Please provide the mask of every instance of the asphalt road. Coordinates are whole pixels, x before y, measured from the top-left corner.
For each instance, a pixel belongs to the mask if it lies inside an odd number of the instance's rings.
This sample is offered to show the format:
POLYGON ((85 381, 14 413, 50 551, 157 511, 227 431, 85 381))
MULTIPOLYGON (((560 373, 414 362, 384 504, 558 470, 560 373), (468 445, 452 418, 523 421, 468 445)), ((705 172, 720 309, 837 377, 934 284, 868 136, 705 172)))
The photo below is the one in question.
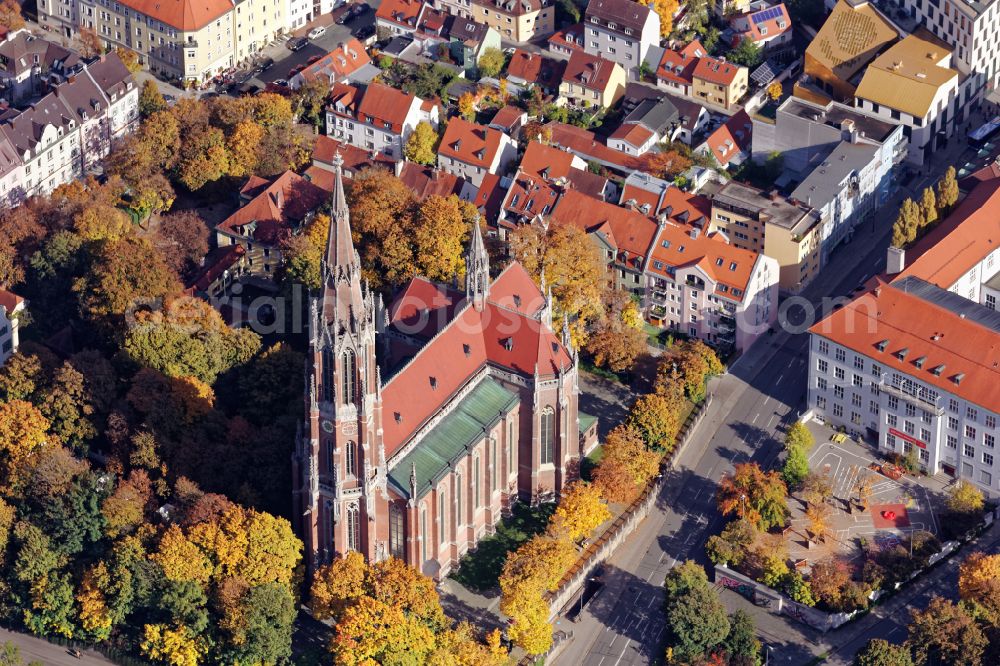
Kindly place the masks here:
POLYGON ((77 658, 71 655, 66 647, 54 644, 30 635, 14 632, 4 629, 0 629, 0 643, 10 642, 18 647, 22 661, 26 663, 36 661, 47 666, 88 666, 109 665, 114 663, 95 651, 89 650, 82 650, 82 658, 77 658))
MULTIPOLYGON (((678 561, 693 559, 705 563, 704 542, 725 524, 714 508, 715 483, 737 463, 752 460, 768 468, 781 453, 784 429, 805 409, 808 334, 782 331, 761 340, 710 387, 714 400, 686 450, 678 456, 678 470, 664 487, 651 514, 605 566, 604 588, 587 606, 576 625, 562 620, 560 629, 572 629, 574 637, 554 659, 557 665, 607 666, 650 663, 663 657, 660 652, 664 627, 662 581, 668 570, 678 561)), ((861 224, 852 243, 839 249, 803 295, 819 307, 822 297, 848 295, 861 281, 883 270, 891 227, 901 199, 931 183, 947 164, 956 163, 964 148, 957 144, 942 153, 933 174, 918 177, 890 200, 876 216, 877 224, 861 224)), ((769 645, 769 664, 804 665, 826 649, 821 636, 807 627, 751 606, 761 638, 769 645)), ((854 623, 840 640, 846 652, 861 647, 870 635, 854 623), (858 634, 857 640, 847 635, 851 630, 858 634)), ((741 605, 739 596, 732 594, 723 596, 732 609, 741 605)), ((787 312, 793 323, 801 322, 801 309, 787 312)))

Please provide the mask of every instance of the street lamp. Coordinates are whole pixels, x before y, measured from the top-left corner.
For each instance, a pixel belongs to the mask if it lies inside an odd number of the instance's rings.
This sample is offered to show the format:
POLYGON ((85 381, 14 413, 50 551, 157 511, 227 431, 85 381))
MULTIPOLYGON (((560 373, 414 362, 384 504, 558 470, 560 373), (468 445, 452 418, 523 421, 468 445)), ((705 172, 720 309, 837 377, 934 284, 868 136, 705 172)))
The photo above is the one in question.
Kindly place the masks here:
POLYGON ((746 518, 746 501, 747 497, 745 494, 741 494, 740 498, 742 507, 742 511, 741 518, 746 518))

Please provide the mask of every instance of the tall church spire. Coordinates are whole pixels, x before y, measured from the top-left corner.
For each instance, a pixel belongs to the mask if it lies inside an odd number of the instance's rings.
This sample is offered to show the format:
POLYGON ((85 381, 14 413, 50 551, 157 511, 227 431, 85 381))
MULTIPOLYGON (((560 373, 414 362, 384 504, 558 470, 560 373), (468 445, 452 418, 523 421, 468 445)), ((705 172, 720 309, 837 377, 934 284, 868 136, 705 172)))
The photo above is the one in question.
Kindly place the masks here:
POLYGON ((351 232, 348 206, 342 180, 342 168, 343 160, 338 150, 333 161, 335 176, 334 189, 332 199, 331 222, 329 231, 328 244, 324 262, 328 271, 334 274, 338 268, 346 268, 355 263, 356 255, 351 232))
POLYGON ((489 259, 481 233, 479 216, 473 222, 472 234, 468 251, 465 258, 466 268, 466 297, 471 300, 477 309, 482 309, 488 294, 490 278, 489 273, 489 259))

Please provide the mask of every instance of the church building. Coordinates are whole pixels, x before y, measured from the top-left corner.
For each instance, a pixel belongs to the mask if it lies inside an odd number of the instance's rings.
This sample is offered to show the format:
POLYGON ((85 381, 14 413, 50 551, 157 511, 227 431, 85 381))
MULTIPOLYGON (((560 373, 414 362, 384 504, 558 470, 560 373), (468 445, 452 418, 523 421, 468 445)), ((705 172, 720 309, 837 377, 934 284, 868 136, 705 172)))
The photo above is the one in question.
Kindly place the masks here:
POLYGON ((350 550, 359 551, 372 562, 394 555, 439 580, 494 526, 516 500, 533 502, 557 497, 564 485, 578 477, 580 458, 596 441, 594 418, 578 412, 578 360, 565 328, 559 336, 552 330, 552 300, 515 261, 491 280, 487 251, 477 224, 471 233, 464 288, 414 278, 387 309, 362 281, 359 257, 353 246, 339 155, 336 160, 329 240, 323 263, 323 291, 312 303, 305 421, 293 455, 294 517, 311 570, 350 550))

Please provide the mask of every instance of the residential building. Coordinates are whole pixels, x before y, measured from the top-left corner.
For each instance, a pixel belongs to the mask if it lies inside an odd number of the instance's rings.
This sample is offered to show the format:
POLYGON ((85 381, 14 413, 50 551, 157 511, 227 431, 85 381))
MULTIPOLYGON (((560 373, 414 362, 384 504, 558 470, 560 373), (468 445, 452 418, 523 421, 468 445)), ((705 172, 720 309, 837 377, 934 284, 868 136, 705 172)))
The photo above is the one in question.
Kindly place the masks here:
POLYGON ((424 56, 434 60, 445 59, 463 68, 467 74, 472 75, 476 72, 480 58, 487 49, 501 49, 501 41, 499 33, 491 27, 468 18, 450 15, 437 10, 426 7, 421 13, 417 28, 413 35, 424 56))
POLYGON ((26 303, 23 298, 12 292, 0 288, 0 368, 4 365, 9 357, 17 351, 19 344, 19 315, 25 311, 26 303))
POLYGON ((744 40, 748 40, 771 54, 791 46, 793 34, 791 18, 784 3, 769 4, 767 0, 759 0, 751 3, 747 11, 729 17, 729 24, 733 32, 732 45, 737 46, 744 40))
POLYGON ((376 29, 380 39, 395 35, 412 35, 416 32, 422 13, 432 6, 420 0, 383 0, 375 12, 376 22, 376 29))
POLYGON ((78 53, 46 39, 37 37, 24 29, 13 32, 7 32, 0 44, 0 96, 10 104, 17 106, 47 91, 46 86, 64 81, 68 75, 80 70, 84 64, 78 53))
POLYGON ((472 0, 472 16, 477 22, 486 24, 498 32, 504 41, 524 42, 552 33, 555 28, 555 10, 553 0, 472 0))
POLYGON ((314 80, 321 80, 331 87, 337 83, 369 83, 380 71, 372 62, 365 48, 357 39, 352 37, 348 42, 342 44, 299 72, 289 79, 289 84, 292 89, 296 89, 314 80))
POLYGON ((710 123, 711 116, 706 107, 689 98, 661 91, 639 83, 632 82, 627 84, 622 101, 622 111, 626 114, 631 114, 642 104, 648 100, 655 103, 661 100, 668 100, 673 107, 677 109, 678 117, 677 122, 671 134, 674 140, 691 145, 710 123))
POLYGON ((240 281, 243 276, 249 274, 245 247, 239 244, 220 246, 212 250, 203 259, 201 269, 186 287, 185 294, 191 296, 196 296, 206 300, 218 302, 229 293, 233 285, 240 281))
POLYGON ((799 293, 818 273, 822 266, 821 245, 822 226, 820 216, 806 205, 787 200, 776 193, 768 195, 748 185, 734 181, 728 181, 711 194, 712 206, 709 232, 722 231, 734 246, 759 252, 777 261, 779 269, 779 287, 782 293, 799 293))
POLYGON ((737 104, 743 96, 747 93, 749 77, 748 68, 730 63, 722 59, 707 56, 698 59, 692 72, 691 96, 705 101, 728 110, 737 104))
POLYGON ((508 64, 506 76, 508 83, 520 89, 526 89, 537 85, 544 93, 553 94, 557 92, 566 66, 566 61, 557 60, 519 49, 515 49, 508 64))
POLYGON ((647 99, 639 103, 624 119, 618 129, 609 136, 607 142, 609 147, 633 155, 644 155, 660 143, 673 141, 682 130, 679 110, 666 96, 659 99, 647 99))
POLYGON ((313 0, 286 0, 285 10, 286 28, 288 32, 293 32, 303 27, 313 19, 314 15, 314 5, 313 0))
POLYGON ((626 174, 636 170, 642 170, 644 165, 642 159, 611 148, 592 132, 572 125, 551 121, 545 125, 545 129, 550 136, 550 144, 573 153, 589 163, 592 162, 601 166, 626 174))
POLYGON ((795 95, 822 105, 830 100, 851 103, 866 66, 880 53, 896 41, 902 32, 870 2, 853 3, 846 0, 839 0, 807 48, 804 56, 803 77, 795 85, 795 95))
POLYGON ((565 68, 559 90, 559 95, 567 100, 569 104, 580 107, 588 107, 592 106, 607 108, 615 104, 623 95, 627 77, 624 69, 617 63, 578 49, 572 54, 565 68))
POLYGON ((749 158, 752 141, 753 123, 745 110, 741 109, 713 131, 697 149, 700 153, 713 156, 718 164, 724 168, 738 165, 749 158))
POLYGON ((303 175, 314 184, 329 193, 333 193, 335 169, 334 164, 339 158, 343 178, 352 179, 362 170, 369 168, 382 168, 393 171, 398 160, 380 153, 373 155, 371 151, 342 142, 322 134, 316 136, 313 144, 312 165, 306 169, 303 175))
POLYGON ((478 190, 476 186, 463 178, 456 176, 437 167, 426 166, 402 160, 395 163, 394 170, 396 175, 414 194, 421 201, 430 196, 441 196, 446 197, 454 195, 466 201, 473 201, 478 190))
POLYGON ((504 174, 517 155, 517 145, 509 136, 497 130, 467 121, 460 117, 456 117, 449 120, 438 150, 438 166, 446 172, 465 179, 477 187, 481 185, 485 174, 504 174))
POLYGON ((237 244, 244 246, 247 272, 256 277, 273 278, 283 260, 282 251, 283 242, 308 221, 328 195, 324 190, 309 180, 291 171, 287 171, 271 180, 253 175, 240 190, 240 208, 215 227, 217 248, 237 244))
POLYGON ((664 50, 656 71, 657 87, 687 96, 692 95, 693 77, 694 68, 700 59, 708 55, 707 49, 696 39, 677 49, 668 48, 664 50))
POLYGON ((323 285, 320 298, 313 299, 305 418, 293 457, 293 525, 304 542, 308 571, 352 550, 373 562, 393 555, 435 579, 441 579, 495 526, 514 501, 556 497, 578 474, 579 460, 595 442, 581 439, 581 422, 593 437, 592 418, 578 411, 577 356, 565 331, 561 337, 552 331, 551 303, 516 261, 493 279, 482 235, 475 224, 467 257, 464 289, 437 284, 414 277, 387 311, 362 282, 343 186, 338 175, 333 195, 331 228, 322 266, 323 285))
POLYGON ((547 43, 548 48, 551 52, 568 58, 574 51, 585 49, 585 31, 583 23, 579 23, 567 27, 555 32, 548 38, 547 43))
MULTIPOLYGON (((644 63, 656 57, 660 39, 660 18, 651 6, 646 6, 630 0, 593 0, 587 4, 584 18, 586 47, 587 52, 618 63, 627 71, 637 69, 644 63)), ((650 61, 650 68, 657 63, 650 61)))
POLYGON ((96 32, 107 49, 121 47, 137 52, 140 61, 152 71, 185 81, 202 82, 222 71, 248 60, 286 28, 287 0, 206 0, 202 2, 187 0, 165 3, 154 0, 124 0, 117 2, 102 0, 81 0, 67 4, 62 0, 38 0, 39 23, 67 37, 75 36, 82 27, 96 32))
POLYGON ((438 107, 413 95, 379 83, 371 83, 364 86, 337 84, 333 87, 326 113, 326 133, 333 138, 363 149, 393 158, 402 158, 404 145, 410 134, 419 122, 426 121, 436 128, 438 123, 438 107))
POLYGON ((506 240, 509 230, 533 221, 539 216, 548 216, 555 207, 561 195, 570 188, 599 200, 604 200, 612 192, 608 178, 588 172, 586 162, 572 153, 532 140, 526 147, 523 158, 504 195, 494 225, 501 240, 506 240))
POLYGON ((497 130, 509 136, 516 141, 519 140, 521 130, 528 121, 528 115, 522 108, 508 104, 498 110, 489 123, 489 127, 497 130))
MULTIPOLYGON (((879 161, 888 169, 902 161, 907 154, 907 140, 902 126, 876 117, 872 114, 841 103, 827 102, 821 106, 793 96, 786 99, 776 110, 774 120, 770 121, 758 115, 753 118, 752 145, 752 158, 761 163, 776 151, 782 155, 784 169, 799 182, 820 163, 825 160, 837 145, 854 134, 859 142, 868 143, 880 147, 879 161)), ((879 195, 882 202, 887 199, 889 191, 887 182, 885 189, 879 195)))
POLYGON ((82 176, 109 153, 114 142, 138 124, 138 88, 122 62, 115 54, 107 54, 52 88, 51 92, 24 110, 9 110, 0 126, 0 201, 9 206, 16 206, 30 196, 48 193, 60 185, 82 176))
POLYGON ((959 73, 950 67, 952 54, 948 46, 925 31, 904 37, 869 64, 855 93, 855 105, 887 121, 903 125, 908 141, 907 161, 920 166, 954 134, 959 102, 959 73))

